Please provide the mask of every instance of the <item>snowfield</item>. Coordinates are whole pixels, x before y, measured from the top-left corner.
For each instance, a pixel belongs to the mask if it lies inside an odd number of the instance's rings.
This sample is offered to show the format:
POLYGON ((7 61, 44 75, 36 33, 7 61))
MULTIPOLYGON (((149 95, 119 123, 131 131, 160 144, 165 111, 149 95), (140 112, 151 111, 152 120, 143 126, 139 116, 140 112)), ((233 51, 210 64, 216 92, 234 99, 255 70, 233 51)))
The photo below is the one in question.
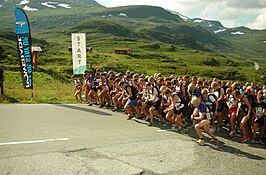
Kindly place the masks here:
POLYGON ((68 4, 61 3, 55 2, 45 2, 40 4, 42 4, 42 5, 50 8, 54 8, 54 9, 58 7, 61 7, 69 9, 72 7, 68 4))
POLYGON ((205 20, 200 20, 198 19, 193 22, 194 23, 200 23, 205 20))
POLYGON ((23 6, 23 10, 28 11, 36 11, 40 10, 36 8, 32 8, 26 5, 24 8, 23 6))
POLYGON ((231 32, 232 35, 244 35, 246 33, 239 31, 235 32, 231 32))
POLYGON ((29 0, 23 0, 17 5, 25 5, 29 3, 29 0))
POLYGON ((218 33, 226 31, 226 29, 222 28, 223 29, 219 29, 215 31, 214 32, 214 33, 218 33))
POLYGON ((119 16, 122 16, 127 17, 127 15, 123 13, 120 13, 119 16))

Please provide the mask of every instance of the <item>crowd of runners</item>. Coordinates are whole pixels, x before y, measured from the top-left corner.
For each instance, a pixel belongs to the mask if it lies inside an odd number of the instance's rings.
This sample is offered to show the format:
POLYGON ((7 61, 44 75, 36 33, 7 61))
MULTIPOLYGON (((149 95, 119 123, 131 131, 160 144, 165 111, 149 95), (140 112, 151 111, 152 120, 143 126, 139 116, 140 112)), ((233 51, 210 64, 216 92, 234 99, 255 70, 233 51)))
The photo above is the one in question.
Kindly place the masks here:
POLYGON ((75 96, 78 102, 85 101, 89 106, 96 105, 100 107, 108 108, 115 112, 122 112, 126 113, 128 121, 134 118, 146 120, 149 126, 153 127, 155 120, 164 124, 168 124, 182 133, 186 133, 193 126, 199 138, 197 142, 200 144, 204 144, 204 138, 202 130, 211 137, 211 142, 219 142, 214 133, 218 133, 222 130, 228 131, 228 137, 235 137, 237 133, 242 135, 240 142, 245 144, 246 142, 253 143, 264 144, 263 140, 266 135, 265 119, 266 115, 266 86, 259 87, 252 83, 241 84, 240 82, 231 82, 219 81, 218 79, 208 80, 194 76, 176 77, 172 75, 168 77, 163 77, 159 72, 149 77, 139 73, 133 74, 129 71, 124 74, 113 71, 105 72, 96 71, 93 75, 88 71, 84 71, 83 79, 75 75, 72 76, 75 86, 75 96))

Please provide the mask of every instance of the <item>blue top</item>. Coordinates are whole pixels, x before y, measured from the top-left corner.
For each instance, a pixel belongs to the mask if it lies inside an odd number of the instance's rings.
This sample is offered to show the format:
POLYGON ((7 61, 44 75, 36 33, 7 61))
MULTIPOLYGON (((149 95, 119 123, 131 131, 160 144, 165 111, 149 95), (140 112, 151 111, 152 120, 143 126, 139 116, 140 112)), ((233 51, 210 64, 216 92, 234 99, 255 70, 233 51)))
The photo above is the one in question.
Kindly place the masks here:
POLYGON ((195 108, 198 108, 199 110, 199 112, 204 113, 205 113, 204 118, 206 120, 212 120, 212 117, 209 109, 205 103, 201 101, 199 106, 195 108))
POLYGON ((15 11, 16 23, 16 34, 29 34, 30 32, 29 24, 28 23, 28 19, 25 13, 22 9, 18 8, 15 8, 14 13, 15 11))

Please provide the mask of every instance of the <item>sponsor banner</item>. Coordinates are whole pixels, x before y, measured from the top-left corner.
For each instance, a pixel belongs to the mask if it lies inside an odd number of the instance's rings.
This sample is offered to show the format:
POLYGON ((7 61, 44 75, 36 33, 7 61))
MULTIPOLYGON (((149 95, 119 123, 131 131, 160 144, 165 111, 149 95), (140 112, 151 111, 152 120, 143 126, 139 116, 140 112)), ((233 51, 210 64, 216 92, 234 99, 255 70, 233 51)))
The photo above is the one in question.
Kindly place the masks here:
POLYGON ((23 10, 19 8, 15 8, 14 13, 15 13, 16 23, 16 38, 17 42, 18 56, 20 60, 21 73, 23 86, 26 89, 33 89, 33 82, 32 67, 31 48, 31 37, 30 28, 27 16, 23 10))
POLYGON ((73 74, 83 74, 86 69, 86 38, 85 33, 72 33, 72 50, 73 68, 73 74))

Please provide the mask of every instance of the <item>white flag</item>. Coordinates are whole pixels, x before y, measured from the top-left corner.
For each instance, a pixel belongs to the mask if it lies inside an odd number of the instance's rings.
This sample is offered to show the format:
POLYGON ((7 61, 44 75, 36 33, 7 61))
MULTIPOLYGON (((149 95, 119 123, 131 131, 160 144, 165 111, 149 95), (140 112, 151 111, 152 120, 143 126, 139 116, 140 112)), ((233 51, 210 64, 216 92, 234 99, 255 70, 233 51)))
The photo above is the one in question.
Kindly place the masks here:
POLYGON ((85 33, 72 33, 72 50, 73 68, 73 74, 83 74, 86 69, 86 38, 85 33))

